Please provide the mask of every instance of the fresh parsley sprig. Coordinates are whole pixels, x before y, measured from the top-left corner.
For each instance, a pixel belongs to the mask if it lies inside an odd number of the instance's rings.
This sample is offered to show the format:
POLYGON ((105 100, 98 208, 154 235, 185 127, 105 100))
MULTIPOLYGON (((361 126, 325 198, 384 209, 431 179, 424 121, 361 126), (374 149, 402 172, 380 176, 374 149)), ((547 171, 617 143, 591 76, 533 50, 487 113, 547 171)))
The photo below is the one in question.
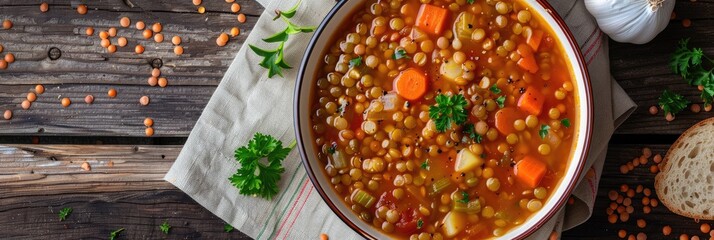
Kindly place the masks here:
POLYGON ((163 232, 165 234, 169 234, 169 232, 172 226, 167 223, 167 221, 164 221, 159 227, 162 233, 163 232))
POLYGON ((264 59, 258 64, 262 67, 268 69, 268 76, 271 78, 276 75, 283 77, 282 70, 292 68, 284 59, 284 52, 285 44, 289 38, 290 35, 313 32, 316 28, 313 26, 304 27, 293 24, 290 20, 295 14, 301 1, 298 1, 293 7, 285 11, 276 10, 276 17, 272 20, 282 19, 286 24, 286 28, 283 30, 261 40, 267 43, 280 43, 277 48, 270 50, 260 48, 254 45, 248 44, 252 51, 264 59))
POLYGON ((234 229, 235 228, 231 225, 227 223, 225 224, 224 225, 224 232, 229 233, 233 231, 234 229))
POLYGON ((462 133, 466 136, 473 140, 473 141, 477 143, 481 143, 482 141, 482 136, 475 132, 475 128, 474 124, 470 123, 467 123, 462 126, 462 133))
POLYGON ((261 133, 256 133, 246 146, 236 149, 235 154, 235 158, 242 165, 233 176, 228 178, 234 186, 239 189, 241 194, 248 195, 258 196, 269 200, 278 193, 279 189, 277 184, 285 170, 282 165, 282 161, 286 158, 289 153, 295 146, 297 142, 293 141, 287 148, 283 147, 282 142, 269 135, 265 135, 261 133))
POLYGON ((460 125, 467 121, 467 113, 465 108, 467 104, 467 102, 463 95, 459 94, 449 96, 442 94, 440 94, 435 97, 436 104, 429 107, 429 117, 434 120, 437 131, 444 132, 451 127, 452 124, 460 125))
POLYGON ((121 229, 118 229, 114 231, 110 232, 109 240, 115 240, 117 238, 118 234, 125 230, 124 228, 119 228, 121 229))
POLYGON ((469 194, 467 192, 463 191, 461 193, 462 197, 463 198, 456 201, 463 203, 468 203, 469 201, 469 194))
POLYGON ((544 138, 548 135, 549 131, 552 128, 548 125, 541 125, 541 127, 539 131, 539 137, 540 135, 541 139, 546 139, 544 138))
POLYGON ((681 95, 666 89, 662 94, 659 99, 658 103, 666 115, 670 114, 675 115, 687 107, 690 102, 681 95))
POLYGON ((705 69, 703 60, 707 60, 710 65, 714 63, 712 59, 705 55, 701 48, 690 48, 688 45, 690 39, 681 39, 670 61, 670 66, 674 73, 681 75, 690 85, 697 86, 702 86, 702 92, 700 96, 705 104, 711 104, 714 99, 714 68, 705 69))
POLYGON ((73 209, 69 207, 66 207, 60 210, 58 216, 59 214, 59 219, 60 221, 64 221, 69 214, 71 214, 71 213, 73 209))

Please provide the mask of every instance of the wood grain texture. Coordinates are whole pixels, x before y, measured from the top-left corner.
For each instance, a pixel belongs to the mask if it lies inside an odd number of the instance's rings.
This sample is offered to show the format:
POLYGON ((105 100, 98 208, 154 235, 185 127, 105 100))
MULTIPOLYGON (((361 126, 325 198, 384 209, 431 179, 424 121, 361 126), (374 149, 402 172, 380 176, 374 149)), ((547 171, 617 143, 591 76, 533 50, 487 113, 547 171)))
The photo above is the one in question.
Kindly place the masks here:
POLYGON ((105 0, 88 2, 89 13, 80 16, 74 9, 80 1, 51 1, 49 12, 39 12, 39 1, 22 1, 2 0, 0 4, 0 19, 10 19, 15 24, 11 30, 0 30, 0 44, 5 47, 0 56, 12 52, 17 60, 6 70, 0 70, 0 110, 11 109, 16 117, 10 121, 0 120, 0 135, 95 136, 144 136, 144 130, 140 124, 146 116, 157 119, 156 136, 187 136, 230 63, 264 9, 257 2, 248 0, 235 1, 242 5, 240 13, 248 15, 246 23, 238 23, 236 13, 230 12, 230 5, 224 1, 205 1, 206 14, 199 14, 191 1, 105 0), (114 53, 109 53, 100 46, 99 32, 111 27, 117 27, 118 36, 110 40, 114 45, 120 36, 128 38, 129 44, 114 53), (160 43, 144 39, 140 30, 134 29, 134 23, 143 20, 149 26, 156 22, 162 23, 165 41, 160 43), (162 75, 170 81, 167 88, 150 87, 147 83, 154 59, 162 59, 162 75), (27 112, 20 109, 20 104, 36 84, 43 84, 47 90, 27 112), (92 105, 83 104, 84 96, 91 94, 100 100, 111 86, 121 93, 114 101, 99 101, 92 105), (226 47, 218 47, 214 41, 221 32, 229 32, 232 27, 239 27, 242 33, 231 40, 226 47), (171 38, 176 35, 181 36, 185 54, 178 56, 174 54, 171 38), (63 51, 61 58, 54 61, 48 58, 48 51, 53 46, 63 51), (71 98, 74 104, 66 109, 57 104, 59 96, 71 98), (138 106, 138 98, 147 94, 153 101, 148 107, 138 106), (133 20, 129 29, 119 26, 119 19, 125 16, 133 20), (134 48, 139 43, 147 48, 143 54, 134 54, 134 48), (94 27, 94 36, 85 36, 86 27, 94 27), (129 1, 133 8, 124 3, 129 1))
POLYGON ((91 146, 73 145, 13 145, 0 147, 0 197, 0 239, 106 239, 110 232, 122 227, 128 229, 121 235, 126 239, 249 239, 239 232, 223 233, 224 222, 196 203, 185 194, 162 179, 180 151, 181 146, 167 146, 95 145, 91 146), (66 221, 59 222, 57 213, 64 207, 72 207, 73 211, 66 221), (160 232, 158 226, 166 220, 173 227, 168 237, 160 232), (91 165, 91 171, 82 171, 81 166, 85 161, 91 165))
POLYGON ((701 47, 708 56, 714 56, 714 29, 714 1, 697 1, 681 0, 676 2, 675 11, 677 18, 671 21, 667 28, 650 43, 639 45, 610 42, 610 49, 611 71, 614 77, 639 107, 627 121, 616 132, 620 134, 674 134, 678 135, 698 121, 714 116, 714 112, 693 113, 688 108, 677 115, 675 121, 669 122, 665 121, 663 110, 656 116, 649 115, 648 110, 650 106, 657 105, 658 99, 664 89, 669 89, 683 95, 693 103, 702 104, 700 93, 696 87, 691 86, 681 77, 673 73, 669 65, 670 60, 679 40, 685 38, 690 38, 690 47, 701 47), (683 27, 681 23, 684 18, 690 19, 692 23, 690 28, 683 27))

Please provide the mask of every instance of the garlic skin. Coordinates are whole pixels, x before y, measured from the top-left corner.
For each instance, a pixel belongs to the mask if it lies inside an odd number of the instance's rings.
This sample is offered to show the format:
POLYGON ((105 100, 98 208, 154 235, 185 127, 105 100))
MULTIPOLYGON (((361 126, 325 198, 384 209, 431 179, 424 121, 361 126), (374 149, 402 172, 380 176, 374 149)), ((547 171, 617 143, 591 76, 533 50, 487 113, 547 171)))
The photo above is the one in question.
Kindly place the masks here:
POLYGON ((600 29, 611 37, 614 41, 641 44, 649 42, 668 25, 675 4, 675 0, 584 0, 587 9, 596 19, 600 29))

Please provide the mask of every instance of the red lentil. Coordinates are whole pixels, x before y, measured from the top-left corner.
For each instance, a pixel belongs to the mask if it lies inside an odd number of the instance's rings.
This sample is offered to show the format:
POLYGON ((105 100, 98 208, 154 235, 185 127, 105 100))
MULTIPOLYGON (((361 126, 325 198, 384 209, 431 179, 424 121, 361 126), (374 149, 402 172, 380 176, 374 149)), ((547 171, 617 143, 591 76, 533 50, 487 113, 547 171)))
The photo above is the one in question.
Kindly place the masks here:
POLYGON ((115 37, 117 34, 117 29, 113 27, 111 28, 109 28, 108 31, 107 31, 110 37, 115 37))
POLYGON ((108 96, 111 98, 115 98, 117 95, 117 90, 113 88, 110 88, 108 91, 108 96))
POLYGON ((671 113, 667 113, 666 118, 665 116, 666 121, 670 122, 674 120, 675 118, 675 116, 671 113))
POLYGON ((659 110, 657 106, 650 106, 649 109, 649 113, 652 115, 657 115, 659 110))
POLYGON ((115 45, 110 45, 107 47, 107 51, 110 53, 115 53, 117 50, 117 46, 115 45))
POLYGON ((610 222, 612 224, 616 223, 618 218, 616 215, 612 214, 608 216, 608 222, 610 222))
POLYGON ((622 229, 618 231, 618 237, 623 238, 627 237, 627 233, 626 230, 622 229))
POLYGON ((154 135, 154 129, 151 127, 149 127, 145 129, 145 132, 146 136, 150 136, 149 137, 154 135))
POLYGON ((682 20, 682 26, 686 28, 690 27, 692 24, 691 20, 687 18, 686 18, 682 20))
POLYGON ((162 77, 158 79, 158 85, 163 88, 164 87, 166 87, 168 83, 167 79, 163 77, 162 77))
POLYGON ((620 191, 624 193, 628 191, 629 190, 629 186, 625 184, 622 184, 620 187, 620 191))
POLYGON ((667 236, 671 234, 672 228, 668 225, 667 225, 662 228, 662 232, 664 236, 667 236))
POLYGON ((231 11, 235 13, 239 12, 241 8, 241 6, 237 3, 233 3, 231 6, 231 11))
POLYGON ((653 173, 658 173, 659 171, 659 169, 657 165, 651 165, 650 168, 650 172, 653 173))
POLYGON ((93 27, 90 27, 86 28, 85 32, 87 36, 92 36, 94 33, 94 29, 93 27))
POLYGON ((150 100, 148 96, 142 96, 139 101, 141 105, 145 106, 149 104, 150 102, 150 100))
POLYGON ((646 227, 646 221, 643 219, 638 219, 637 221, 637 225, 639 228, 643 228, 646 227))
POLYGON ((643 185, 637 185, 636 188, 636 193, 640 193, 642 192, 644 188, 643 185))
POLYGON ((237 27, 233 27, 231 30, 231 36, 234 37, 238 36, 240 33, 240 29, 237 27))
POLYGON ((144 119, 144 122, 143 122, 146 127, 152 127, 154 123, 153 119, 147 117, 147 118, 144 119))
POLYGON ((112 44, 111 43, 109 39, 105 38, 106 39, 102 39, 100 42, 100 45, 105 48, 110 47, 108 46, 112 44))
POLYGON ((9 20, 4 20, 3 23, 3 29, 11 29, 13 27, 13 23, 9 20))
POLYGON ((81 165, 81 169, 83 169, 85 171, 90 171, 91 169, 91 167, 88 162, 83 162, 81 165))
POLYGON ((123 47, 127 45, 128 44, 128 40, 124 37, 119 37, 117 40, 117 44, 119 47, 123 47))
POLYGON ((243 23, 245 23, 247 19, 246 20, 246 15, 242 13, 240 14, 238 14, 237 18, 238 22, 243 23))
POLYGON ((148 29, 145 29, 142 34, 142 36, 146 39, 150 39, 153 35, 153 34, 152 30, 148 29))
POLYGON ((708 112, 712 110, 712 105, 708 103, 706 104, 704 104, 704 109, 707 113, 708 112))
POLYGON ((611 201, 615 201, 616 200, 618 195, 619 195, 616 191, 612 190, 608 192, 608 197, 611 201))
POLYGON ((152 76, 150 77, 149 77, 147 81, 150 86, 156 86, 158 82, 158 78, 152 76))
POLYGON ((135 52, 138 54, 142 54, 144 52, 145 48, 141 45, 137 45, 135 48, 135 52))
POLYGON ((329 240, 329 238, 327 234, 325 233, 321 233, 320 236, 320 240, 329 240))
POLYGON ((127 17, 122 17, 120 20, 120 25, 125 28, 130 26, 131 24, 131 22, 129 18, 127 17))
POLYGON ((135 28, 138 30, 143 30, 145 27, 145 23, 142 21, 138 21, 137 23, 136 21, 135 28))
POLYGON ((77 6, 77 12, 82 15, 86 14, 88 11, 88 9, 86 5, 85 4, 81 4, 77 6))
POLYGON ((25 110, 29 109, 31 107, 32 103, 30 101, 26 100, 25 100, 21 103, 21 107, 25 110))
POLYGON ((40 5, 40 11, 43 12, 47 12, 49 9, 49 4, 45 2, 42 2, 40 5))
POLYGON ((5 120, 10 120, 12 117, 12 111, 10 110, 6 110, 4 111, 4 115, 3 115, 5 120))
POLYGON ((71 105, 71 100, 68 98, 66 97, 61 100, 61 105, 66 108, 67 107, 71 105))
POLYGON ((653 207, 657 207, 658 205, 658 200, 654 198, 650 200, 650 206, 653 207))
POLYGON ((3 59, 0 59, 0 70, 3 70, 7 68, 8 67, 8 63, 3 59))
POLYGON ((177 55, 182 55, 184 51, 184 48, 181 46, 175 46, 174 49, 174 53, 177 55))
POLYGON ((195 6, 197 6, 201 5, 202 1, 203 0, 194 0, 192 1, 195 6))
POLYGON ((217 45, 222 47, 226 45, 229 39, 228 35, 226 33, 222 33, 217 37, 216 41, 217 45))
POLYGON ((702 223, 700 227, 700 231, 703 233, 709 233, 711 231, 711 227, 710 224, 706 223, 702 223))
POLYGON ((164 38, 163 34, 159 33, 158 33, 156 34, 155 34, 154 38, 155 42, 160 43, 164 41, 164 38))
POLYGON ((695 113, 699 113, 701 110, 701 106, 698 104, 693 104, 690 106, 690 110, 695 113))
POLYGON ((179 45, 181 42, 181 37, 179 36, 174 36, 172 39, 172 43, 175 45, 179 45))
POLYGON ((639 232, 636 237, 637 239, 638 240, 646 240, 647 238, 646 234, 645 234, 641 232, 639 232))
POLYGON ((648 197, 650 196, 652 192, 651 189, 647 188, 646 187, 643 191, 644 195, 648 197))
POLYGON ((108 32, 104 31, 101 31, 99 34, 100 39, 108 39, 109 37, 109 36, 108 32))
POLYGON ((94 100, 94 99, 93 95, 86 95, 84 99, 85 103, 90 104, 92 104, 94 100))
POLYGON ((154 77, 159 77, 161 74, 161 72, 159 68, 153 68, 151 72, 151 76, 154 77))
POLYGON ((649 206, 644 206, 643 209, 643 213, 648 214, 651 212, 651 207, 649 206))
POLYGON ((37 95, 35 93, 31 92, 29 92, 26 97, 27 100, 31 102, 33 102, 37 99, 37 95))
POLYGON ((35 86, 35 92, 38 94, 43 94, 45 90, 44 86, 39 84, 35 86))
POLYGON ((156 23, 152 25, 152 30, 157 33, 160 33, 161 32, 163 28, 161 24, 160 23, 156 23))

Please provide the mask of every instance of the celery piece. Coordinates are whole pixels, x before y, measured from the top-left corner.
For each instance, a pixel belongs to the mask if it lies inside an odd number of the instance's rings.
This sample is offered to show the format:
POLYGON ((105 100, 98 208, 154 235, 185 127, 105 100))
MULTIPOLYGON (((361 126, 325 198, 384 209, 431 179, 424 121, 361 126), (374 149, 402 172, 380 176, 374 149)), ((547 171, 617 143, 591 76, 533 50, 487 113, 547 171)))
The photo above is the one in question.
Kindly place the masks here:
POLYGON ((481 211, 481 207, 480 203, 477 198, 474 200, 467 202, 469 203, 465 203, 458 201, 453 201, 453 211, 462 212, 469 214, 476 214, 480 212, 481 211))
POLYGON ((435 181, 431 184, 431 188, 429 194, 431 196, 435 195, 439 193, 450 186, 451 186, 451 182, 449 178, 443 178, 435 181))
POLYGON ((364 207, 367 208, 373 207, 372 206, 376 202, 376 198, 370 195, 370 194, 363 190, 359 189, 355 189, 352 194, 351 196, 352 202, 359 204, 364 207))

